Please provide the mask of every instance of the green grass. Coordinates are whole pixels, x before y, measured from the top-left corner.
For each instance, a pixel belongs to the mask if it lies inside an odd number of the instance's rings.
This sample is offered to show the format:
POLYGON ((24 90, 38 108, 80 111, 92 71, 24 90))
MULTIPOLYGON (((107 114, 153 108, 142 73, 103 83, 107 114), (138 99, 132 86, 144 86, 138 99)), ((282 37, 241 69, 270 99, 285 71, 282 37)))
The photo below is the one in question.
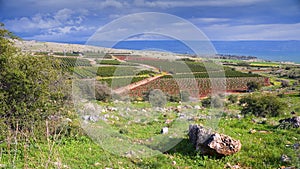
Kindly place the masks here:
POLYGON ((142 80, 148 78, 148 76, 134 76, 132 77, 123 77, 113 78, 115 77, 104 78, 98 79, 98 81, 107 83, 107 85, 114 89, 117 88, 119 88, 142 80))
POLYGON ((112 60, 104 59, 106 60, 102 59, 104 60, 97 60, 97 64, 110 65, 119 65, 122 63, 120 61, 116 60, 112 60))
POLYGON ((101 77, 106 77, 123 76, 128 76, 143 75, 151 73, 149 72, 153 73, 154 72, 142 70, 135 67, 126 67, 108 66, 101 66, 103 67, 99 67, 96 74, 101 77))
MULTIPOLYGON (((107 150, 107 145, 98 144, 86 136, 61 137, 57 139, 51 138, 49 140, 35 141, 33 138, 25 147, 25 142, 10 145, 10 154, 7 150, 8 145, 5 141, 0 143, 0 164, 6 166, 3 168, 12 168, 11 163, 14 160, 15 168, 45 168, 46 164, 51 168, 148 168, 204 168, 223 169, 227 163, 234 165, 238 165, 242 168, 279 168, 282 166, 291 166, 300 167, 299 150, 292 149, 292 144, 299 143, 300 137, 300 129, 280 129, 277 127, 279 119, 290 116, 289 111, 299 109, 299 103, 300 99, 298 95, 288 95, 282 98, 284 101, 290 103, 290 107, 286 109, 287 115, 280 117, 274 117, 266 119, 265 123, 260 124, 251 120, 262 121, 265 119, 251 116, 240 119, 235 118, 229 113, 239 111, 239 105, 233 106, 223 115, 218 124, 217 131, 228 135, 235 139, 239 139, 242 143, 242 147, 241 151, 231 156, 219 158, 203 156, 194 150, 187 137, 186 132, 188 128, 188 124, 178 125, 180 121, 177 118, 178 114, 172 111, 163 112, 151 109, 151 105, 147 102, 133 103, 129 104, 125 103, 98 103, 102 107, 118 107, 118 111, 107 112, 102 114, 110 114, 106 122, 98 122, 97 124, 106 128, 94 130, 100 133, 111 132, 111 137, 105 138, 111 141, 111 149, 118 151, 122 151, 121 142, 113 139, 120 138, 129 138, 129 143, 140 140, 145 142, 145 140, 151 137, 161 137, 160 129, 165 126, 169 127, 170 131, 178 127, 184 127, 177 134, 183 133, 177 145, 169 150, 154 156, 137 158, 120 156, 107 150), (285 154, 292 158, 291 163, 287 164, 280 161, 280 155, 285 154), (50 151, 48 143, 55 143, 53 149, 50 151), (169 124, 164 124, 167 119, 175 119, 169 124), (254 128, 257 132, 252 134, 248 132, 254 128), (261 133, 258 131, 265 131, 268 133, 261 133), (17 146, 17 151, 13 148, 17 146), (16 156, 14 157, 14 152, 16 152, 16 156)), ((187 115, 209 115, 208 109, 204 110, 193 110, 187 115)), ((210 124, 210 120, 200 119, 189 123, 196 124, 210 124)), ((167 103, 168 107, 184 106, 187 103, 167 103)), ((145 147, 158 147, 154 145, 149 145, 145 147)), ((198 103, 194 103, 190 105, 195 105, 198 103)), ((125 146, 127 142, 123 142, 125 146)))

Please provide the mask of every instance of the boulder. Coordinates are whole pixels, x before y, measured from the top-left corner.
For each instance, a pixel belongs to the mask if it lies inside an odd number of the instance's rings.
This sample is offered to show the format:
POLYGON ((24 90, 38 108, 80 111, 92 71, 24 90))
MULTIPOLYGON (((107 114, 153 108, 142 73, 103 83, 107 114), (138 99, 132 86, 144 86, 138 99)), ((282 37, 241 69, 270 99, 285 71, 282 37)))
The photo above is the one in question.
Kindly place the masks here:
POLYGON ((235 140, 228 136, 223 134, 215 133, 210 130, 207 129, 202 126, 196 125, 190 125, 189 130, 189 139, 196 149, 196 151, 200 150, 200 152, 204 155, 208 155, 220 157, 224 156, 231 155, 240 151, 241 147, 241 144, 239 140, 235 140))
POLYGON ((168 134, 168 127, 163 127, 161 130, 161 134, 168 134))
POLYGON ((281 162, 286 163, 290 163, 291 162, 291 158, 288 156, 284 154, 283 154, 280 159, 281 162))
POLYGON ((300 116, 296 117, 295 115, 295 117, 283 119, 279 120, 279 127, 286 128, 291 128, 289 127, 298 128, 300 127, 300 116))

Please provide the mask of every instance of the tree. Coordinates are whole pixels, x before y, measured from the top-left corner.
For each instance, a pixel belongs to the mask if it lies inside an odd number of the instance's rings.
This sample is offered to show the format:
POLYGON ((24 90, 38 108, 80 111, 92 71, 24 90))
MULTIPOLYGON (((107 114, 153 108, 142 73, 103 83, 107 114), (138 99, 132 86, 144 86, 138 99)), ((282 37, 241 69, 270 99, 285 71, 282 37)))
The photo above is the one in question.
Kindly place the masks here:
POLYGON ((271 116, 273 117, 281 115, 284 108, 286 105, 287 104, 279 100, 279 98, 273 95, 270 95, 252 94, 242 98, 240 101, 240 105, 243 105, 243 109, 242 109, 241 113, 247 115, 245 114, 250 114, 262 117, 271 116))
POLYGON ((252 81, 250 82, 248 82, 247 85, 247 90, 250 92, 252 92, 260 89, 261 87, 261 86, 258 82, 252 81))
POLYGON ((13 46, 13 40, 14 36, 7 30, 5 29, 3 24, 1 24, 0 31, 0 40, 1 44, 0 57, 0 114, 0 119, 6 119, 6 123, 10 128, 14 128, 19 125, 19 129, 29 128, 34 122, 47 119, 51 115, 59 113, 59 109, 63 104, 67 96, 65 91, 69 87, 63 72, 59 68, 58 63, 54 58, 46 57, 31 56, 22 54, 18 49, 13 46))
POLYGON ((16 49, 13 45, 13 41, 11 40, 15 39, 19 39, 15 36, 12 33, 6 29, 5 28, 3 23, 0 23, 0 46, 1 44, 0 49, 0 55, 4 55, 11 54, 16 52, 17 48, 16 49))

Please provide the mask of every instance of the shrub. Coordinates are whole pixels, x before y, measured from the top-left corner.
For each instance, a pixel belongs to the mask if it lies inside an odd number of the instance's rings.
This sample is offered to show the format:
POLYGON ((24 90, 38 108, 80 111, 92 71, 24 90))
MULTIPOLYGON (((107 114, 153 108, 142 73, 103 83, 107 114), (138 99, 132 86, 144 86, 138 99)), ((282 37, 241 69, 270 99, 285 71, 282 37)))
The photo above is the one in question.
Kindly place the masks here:
POLYGON ((180 100, 181 99, 177 96, 173 95, 168 95, 168 99, 167 100, 171 102, 179 102, 180 100))
POLYGON ((247 62, 240 62, 236 64, 238 65, 236 66, 247 66, 247 67, 251 65, 247 62))
POLYGON ((281 82, 281 87, 283 88, 291 86, 289 85, 289 81, 283 80, 281 82))
POLYGON ((190 98, 190 95, 188 91, 181 91, 180 93, 180 97, 182 102, 186 102, 190 101, 189 96, 190 98))
POLYGON ((11 38, 10 33, 3 28, 3 25, 0 25, 0 43, 1 41, 0 55, 0 119, 6 119, 5 124, 10 128, 14 130, 26 130, 30 128, 33 123, 38 123, 46 119, 52 115, 61 113, 59 108, 63 107, 65 101, 68 97, 67 89, 70 89, 69 83, 67 83, 67 77, 61 70, 57 64, 56 60, 52 60, 48 57, 31 56, 20 53, 13 45, 12 41, 8 40, 11 38))
POLYGON ((217 108, 221 108, 223 105, 222 99, 218 96, 212 96, 214 97, 209 97, 203 100, 202 99, 202 103, 201 101, 203 107, 207 107, 205 108, 212 106, 210 107, 217 108))
POLYGON ((237 102, 238 100, 238 96, 236 95, 229 95, 228 97, 228 101, 233 104, 237 102))
POLYGON ((279 100, 276 96, 272 95, 267 95, 253 94, 244 97, 240 100, 240 104, 243 105, 243 109, 242 109, 241 113, 246 115, 247 114, 251 114, 253 115, 262 117, 271 116, 273 117, 281 115, 283 110, 286 105, 287 104, 279 100))
POLYGON ((261 87, 261 86, 258 82, 252 81, 247 83, 247 88, 249 92, 252 92, 260 89, 261 87))
POLYGON ((158 89, 153 89, 155 90, 151 90, 148 95, 148 101, 153 105, 151 106, 158 107, 162 107, 166 104, 167 100, 166 96, 162 91, 158 89))
POLYGON ((96 82, 95 85, 95 96, 96 100, 101 101, 102 101, 106 102, 110 100, 112 95, 111 94, 111 89, 106 85, 108 84, 104 83, 96 82))

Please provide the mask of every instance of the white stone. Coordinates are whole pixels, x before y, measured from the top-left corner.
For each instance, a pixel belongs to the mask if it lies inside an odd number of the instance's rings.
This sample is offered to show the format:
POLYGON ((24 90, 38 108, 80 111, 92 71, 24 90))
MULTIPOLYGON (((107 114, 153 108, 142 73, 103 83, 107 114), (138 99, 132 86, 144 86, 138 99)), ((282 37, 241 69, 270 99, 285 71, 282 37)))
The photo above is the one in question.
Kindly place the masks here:
POLYGON ((161 134, 167 134, 168 132, 168 127, 163 127, 161 131, 161 134))

